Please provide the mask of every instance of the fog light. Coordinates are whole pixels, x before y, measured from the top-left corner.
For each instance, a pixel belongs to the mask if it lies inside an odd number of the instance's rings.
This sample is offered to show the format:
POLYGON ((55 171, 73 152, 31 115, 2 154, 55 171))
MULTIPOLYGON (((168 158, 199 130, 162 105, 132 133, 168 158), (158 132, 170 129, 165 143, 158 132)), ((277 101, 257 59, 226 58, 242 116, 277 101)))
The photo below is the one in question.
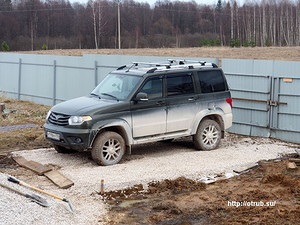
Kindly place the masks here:
POLYGON ((73 139, 76 144, 77 142, 77 144, 82 142, 82 139, 78 137, 76 137, 73 139))

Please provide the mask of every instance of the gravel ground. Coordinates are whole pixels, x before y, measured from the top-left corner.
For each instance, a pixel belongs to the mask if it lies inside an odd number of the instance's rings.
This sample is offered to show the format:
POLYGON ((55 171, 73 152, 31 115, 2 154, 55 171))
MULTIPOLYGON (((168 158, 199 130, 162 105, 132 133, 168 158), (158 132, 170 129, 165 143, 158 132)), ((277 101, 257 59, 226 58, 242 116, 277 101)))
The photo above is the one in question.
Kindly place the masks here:
MULTIPOLYGON (((104 178, 105 190, 122 189, 135 184, 146 184, 151 181, 157 181, 165 179, 173 179, 182 176, 193 179, 199 180, 205 176, 223 173, 232 173, 233 170, 262 160, 273 159, 287 153, 294 153, 298 146, 267 138, 254 138, 229 135, 222 143, 219 149, 211 151, 195 151, 190 140, 181 140, 171 143, 157 143, 135 146, 132 155, 126 157, 122 163, 107 167, 97 166, 90 158, 88 154, 77 153, 70 155, 59 154, 53 149, 41 149, 15 152, 14 155, 19 155, 43 164, 49 164, 61 167, 60 172, 73 181, 76 184, 67 190, 59 189, 42 176, 21 174, 17 178, 55 194, 69 199, 75 207, 75 212, 71 213, 66 203, 41 194, 50 204, 50 208, 44 208, 26 199, 0 187, 1 192, 0 215, 0 224, 101 224, 106 212, 106 208, 97 192, 100 188, 100 180, 104 178)), ((19 189, 27 193, 32 193, 29 189, 7 182, 7 175, 0 173, 0 182, 19 189)))

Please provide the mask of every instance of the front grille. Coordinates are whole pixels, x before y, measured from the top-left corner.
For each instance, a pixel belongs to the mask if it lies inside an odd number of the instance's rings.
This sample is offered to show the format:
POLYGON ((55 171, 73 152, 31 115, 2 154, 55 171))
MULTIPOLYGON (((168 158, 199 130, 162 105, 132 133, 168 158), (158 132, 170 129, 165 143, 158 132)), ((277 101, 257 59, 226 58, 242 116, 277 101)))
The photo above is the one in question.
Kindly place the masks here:
POLYGON ((69 115, 59 114, 60 113, 51 112, 51 113, 48 119, 49 123, 61 126, 65 126, 69 124, 68 121, 68 120, 70 117, 69 115))

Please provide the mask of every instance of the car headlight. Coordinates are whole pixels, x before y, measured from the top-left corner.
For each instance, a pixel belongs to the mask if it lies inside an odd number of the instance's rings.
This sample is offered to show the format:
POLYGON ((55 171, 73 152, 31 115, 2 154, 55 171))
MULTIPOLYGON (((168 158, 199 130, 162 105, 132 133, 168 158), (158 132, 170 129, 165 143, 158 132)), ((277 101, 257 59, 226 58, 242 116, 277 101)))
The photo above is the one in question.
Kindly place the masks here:
POLYGON ((71 116, 68 121, 69 123, 69 125, 80 125, 85 122, 88 121, 92 120, 92 117, 88 116, 71 116))

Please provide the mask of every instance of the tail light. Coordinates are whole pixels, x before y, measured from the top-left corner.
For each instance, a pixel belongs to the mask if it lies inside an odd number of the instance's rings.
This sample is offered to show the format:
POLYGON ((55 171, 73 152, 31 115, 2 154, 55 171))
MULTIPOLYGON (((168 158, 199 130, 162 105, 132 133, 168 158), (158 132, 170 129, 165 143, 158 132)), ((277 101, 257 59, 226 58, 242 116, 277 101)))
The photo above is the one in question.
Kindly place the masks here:
POLYGON ((226 101, 230 106, 232 109, 232 98, 226 98, 226 101))

